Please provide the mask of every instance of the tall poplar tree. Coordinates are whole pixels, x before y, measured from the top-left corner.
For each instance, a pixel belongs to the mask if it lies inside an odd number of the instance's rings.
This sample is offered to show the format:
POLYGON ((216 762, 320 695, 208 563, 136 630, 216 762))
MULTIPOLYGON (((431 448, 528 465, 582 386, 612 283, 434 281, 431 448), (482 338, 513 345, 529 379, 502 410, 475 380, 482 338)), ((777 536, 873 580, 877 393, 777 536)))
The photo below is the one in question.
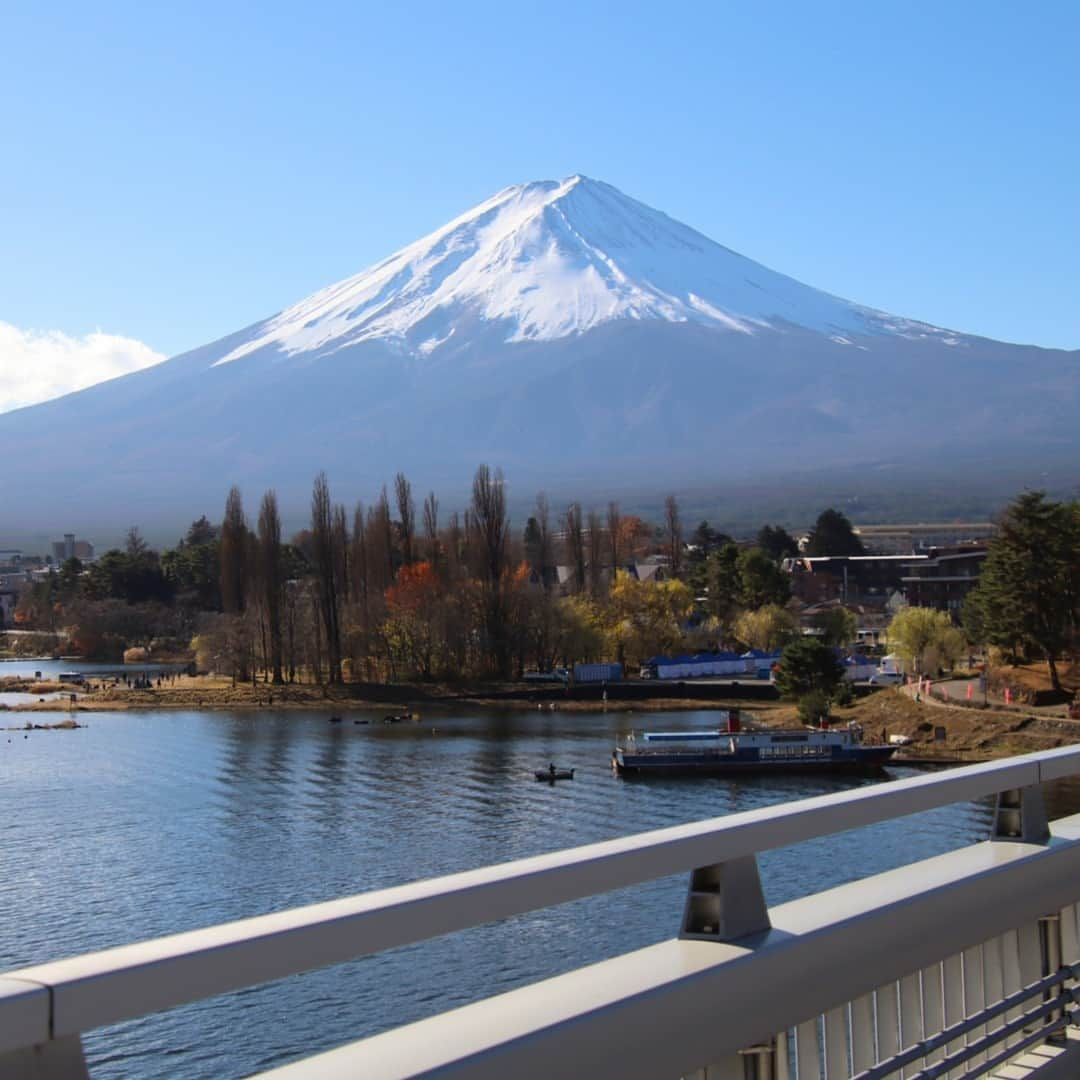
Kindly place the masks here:
POLYGON ((242 618, 247 602, 252 567, 250 557, 253 546, 243 509, 241 493, 234 485, 228 494, 221 531, 220 555, 221 563, 221 589, 223 609, 226 615, 231 617, 229 633, 234 677, 242 682, 247 680, 250 672, 249 657, 251 650, 242 618))
POLYGON ((582 592, 586 585, 586 550, 582 509, 579 503, 574 502, 568 508, 563 518, 565 556, 573 571, 573 587, 575 592, 582 592))
POLYGON ((683 532, 678 504, 674 495, 669 495, 665 501, 665 522, 668 541, 671 573, 674 578, 681 578, 683 555, 683 532))
POLYGON ((506 568, 509 521, 507 516, 505 486, 501 469, 492 474, 488 465, 480 465, 474 477, 471 505, 471 529, 479 549, 477 553, 484 599, 485 619, 489 651, 496 671, 504 678, 508 676, 511 656, 503 584, 503 573, 506 568))
POLYGON ((403 565, 410 565, 414 560, 415 516, 415 508, 410 483, 404 474, 400 472, 395 477, 395 494, 398 511, 403 565))
POLYGON ((282 658, 282 619, 284 582, 282 568, 281 527, 275 491, 269 490, 263 496, 258 522, 258 572, 269 637, 269 657, 273 683, 278 686, 284 682, 282 658))
POLYGON ((336 514, 331 502, 326 473, 320 473, 314 482, 311 504, 311 528, 316 580, 318 612, 325 636, 329 672, 328 681, 333 684, 342 682, 341 661, 340 606, 340 567, 342 562, 337 550, 336 514))
POLYGON ((248 580, 247 551, 247 538, 248 530, 243 509, 241 492, 234 485, 230 490, 227 498, 224 517, 221 528, 220 545, 221 572, 220 576, 223 611, 231 615, 238 615, 244 611, 248 580))

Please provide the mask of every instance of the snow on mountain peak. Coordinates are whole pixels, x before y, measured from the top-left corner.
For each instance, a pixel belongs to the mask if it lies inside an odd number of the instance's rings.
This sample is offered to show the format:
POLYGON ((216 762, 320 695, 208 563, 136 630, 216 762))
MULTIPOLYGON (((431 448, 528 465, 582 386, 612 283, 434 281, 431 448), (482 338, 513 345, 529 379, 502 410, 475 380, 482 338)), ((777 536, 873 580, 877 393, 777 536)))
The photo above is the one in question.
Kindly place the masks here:
POLYGON ((285 354, 334 352, 366 340, 382 340, 412 354, 429 355, 451 340, 462 323, 473 320, 497 324, 508 342, 556 340, 620 319, 702 323, 743 335, 791 324, 829 334, 928 331, 932 328, 895 320, 804 285, 745 258, 603 182, 575 174, 561 181, 538 181, 509 187, 375 266, 319 292, 252 328, 251 338, 215 362, 220 365, 270 346, 285 354))

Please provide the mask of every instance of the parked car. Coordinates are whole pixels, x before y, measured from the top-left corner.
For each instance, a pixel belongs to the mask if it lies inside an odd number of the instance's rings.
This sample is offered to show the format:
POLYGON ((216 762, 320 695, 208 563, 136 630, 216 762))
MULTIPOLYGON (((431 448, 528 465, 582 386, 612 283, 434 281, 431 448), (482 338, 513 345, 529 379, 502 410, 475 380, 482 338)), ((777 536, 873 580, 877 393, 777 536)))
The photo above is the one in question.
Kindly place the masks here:
POLYGON ((904 680, 904 676, 896 672, 877 672, 868 679, 869 685, 884 686, 894 686, 902 684, 904 680))

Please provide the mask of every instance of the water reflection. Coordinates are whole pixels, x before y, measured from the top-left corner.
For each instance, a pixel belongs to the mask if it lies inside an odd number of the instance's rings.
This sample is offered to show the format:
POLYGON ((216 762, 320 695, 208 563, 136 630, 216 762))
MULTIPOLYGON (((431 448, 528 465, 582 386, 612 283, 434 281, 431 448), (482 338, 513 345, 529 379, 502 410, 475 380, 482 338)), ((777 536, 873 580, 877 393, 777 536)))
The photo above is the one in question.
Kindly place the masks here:
MULTIPOLYGON (((866 777, 793 777, 624 780, 611 775, 610 754, 616 734, 645 726, 715 727, 709 711, 669 716, 512 712, 462 716, 431 710, 420 723, 356 725, 358 714, 331 725, 325 713, 134 713, 92 716, 85 731, 37 733, 0 746, 0 788, 11 807, 34 808, 32 813, 10 813, 0 859, 0 903, 25 917, 0 923, 0 964, 13 966, 631 833, 866 785, 866 777), (535 782, 532 771, 550 763, 577 769, 575 780, 555 785, 535 782)), ((94 1076, 237 1077, 464 1002, 669 937, 678 927, 686 882, 681 876, 546 910, 124 1025, 87 1039, 94 1076)), ((761 862, 767 899, 776 903, 986 838, 993 812, 986 802, 953 806, 763 854, 761 862)), ((1080 810, 1080 784, 1073 782, 1050 790, 1051 816, 1080 810)))

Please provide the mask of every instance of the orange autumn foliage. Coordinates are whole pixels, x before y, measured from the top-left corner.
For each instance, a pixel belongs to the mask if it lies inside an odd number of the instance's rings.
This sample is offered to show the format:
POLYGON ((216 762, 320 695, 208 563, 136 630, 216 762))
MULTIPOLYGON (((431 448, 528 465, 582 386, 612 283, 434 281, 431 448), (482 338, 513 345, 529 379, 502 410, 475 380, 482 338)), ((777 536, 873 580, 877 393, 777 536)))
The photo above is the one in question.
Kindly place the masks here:
POLYGON ((390 607, 415 612, 423 609, 437 598, 440 588, 440 582, 429 560, 402 566, 398 573, 397 581, 387 588, 385 595, 387 603, 390 607))

